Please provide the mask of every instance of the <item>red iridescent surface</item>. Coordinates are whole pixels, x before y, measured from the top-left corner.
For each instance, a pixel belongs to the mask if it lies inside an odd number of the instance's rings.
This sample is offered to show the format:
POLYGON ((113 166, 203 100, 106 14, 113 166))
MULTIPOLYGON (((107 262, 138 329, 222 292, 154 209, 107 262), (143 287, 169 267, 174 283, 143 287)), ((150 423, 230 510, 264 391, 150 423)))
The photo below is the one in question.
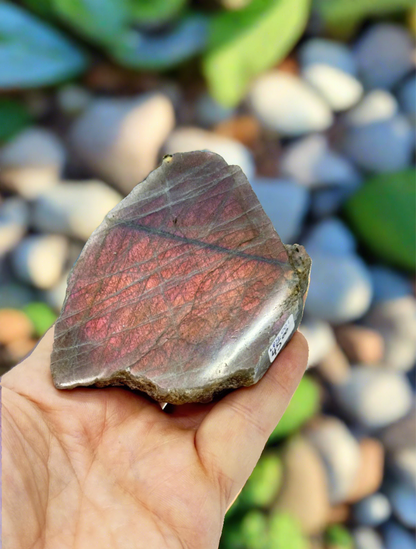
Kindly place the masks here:
POLYGON ((57 322, 52 360, 52 373, 56 387, 69 388, 79 385, 126 384, 146 391, 156 399, 174 402, 208 400, 216 390, 255 382, 266 371, 265 360, 270 339, 291 311, 299 324, 305 288, 289 260, 288 253, 260 205, 246 178, 237 166, 228 166, 220 156, 207 152, 195 152, 169 156, 110 213, 88 241, 69 278, 67 296, 61 315, 57 322), (291 306, 282 309, 285 302, 291 306))

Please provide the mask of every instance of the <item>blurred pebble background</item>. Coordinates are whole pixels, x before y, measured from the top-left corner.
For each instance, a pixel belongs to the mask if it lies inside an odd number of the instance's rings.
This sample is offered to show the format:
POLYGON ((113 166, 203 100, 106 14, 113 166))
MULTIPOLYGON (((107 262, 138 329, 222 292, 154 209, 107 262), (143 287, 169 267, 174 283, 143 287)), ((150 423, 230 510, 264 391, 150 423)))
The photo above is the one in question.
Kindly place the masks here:
POLYGON ((416 8, 412 1, 297 0, 103 0, 95 6, 87 2, 24 0, 0 3, 0 362, 2 374, 25 356, 56 319, 65 296, 67 274, 89 236, 108 211, 157 165, 163 154, 207 148, 242 167, 284 243, 302 242, 313 259, 311 284, 302 329, 310 345, 309 369, 247 484, 227 515, 221 547, 227 549, 416 549, 416 419, 415 396, 416 333, 415 266, 416 8))

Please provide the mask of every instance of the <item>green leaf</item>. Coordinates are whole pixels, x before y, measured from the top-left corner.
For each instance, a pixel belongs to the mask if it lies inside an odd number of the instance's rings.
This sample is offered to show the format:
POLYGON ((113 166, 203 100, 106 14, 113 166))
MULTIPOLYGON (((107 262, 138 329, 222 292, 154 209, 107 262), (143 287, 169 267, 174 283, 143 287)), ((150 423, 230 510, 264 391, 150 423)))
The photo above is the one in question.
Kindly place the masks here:
POLYGON ((87 66, 87 57, 63 35, 38 19, 32 16, 19 7, 5 2, 0 2, 0 88, 5 89, 34 87, 48 85, 71 78, 85 70, 87 66))
POLYGON ((416 192, 416 170, 410 169, 401 172, 379 174, 368 181, 346 202, 345 211, 347 218, 353 230, 359 238, 377 257, 391 264, 413 272, 416 268, 416 218, 415 214, 416 192))
POLYGON ((296 43, 304 29, 309 15, 309 0, 253 0, 247 7, 236 12, 222 12, 213 18, 208 49, 203 58, 203 70, 213 96, 218 102, 226 106, 234 106, 242 99, 251 80, 258 74, 269 68, 282 59, 296 43))
POLYGON ((222 535, 220 542, 219 549, 247 549, 247 546, 245 542, 243 533, 241 531, 239 524, 233 524, 229 526, 225 525, 223 530, 222 535))
POLYGON ((403 11, 414 6, 414 0, 314 0, 313 7, 328 25, 339 25, 352 20, 356 21, 360 21, 370 16, 380 16, 399 11, 403 11))
POLYGON ((340 524, 336 524, 329 526, 325 534, 326 543, 329 549, 354 549, 354 542, 352 537, 348 529, 344 526, 340 524))
POLYGON ((0 98, 0 143, 7 141, 13 137, 32 122, 32 118, 24 104, 16 100, 4 98, 0 98))
POLYGON ((266 507, 271 504, 277 495, 281 485, 283 469, 281 459, 274 453, 269 452, 262 455, 241 493, 238 499, 240 503, 249 506, 266 507))
POLYGON ((275 512, 270 519, 270 546, 274 549, 308 549, 310 546, 309 541, 303 534, 300 525, 297 520, 288 513, 275 512))
POLYGON ((395 12, 403 11, 414 5, 414 0, 315 0, 313 6, 315 12, 324 23, 327 29, 333 37, 342 40, 350 40, 356 33, 364 19, 369 17, 382 16, 395 12))
POLYGON ((130 11, 133 18, 138 24, 151 27, 162 26, 167 22, 177 17, 187 4, 189 0, 130 0, 130 11))
POLYGON ((241 529, 245 543, 247 548, 252 549, 270 549, 268 534, 268 521, 266 516, 261 512, 256 510, 252 510, 245 515, 241 522, 241 529))
POLYGON ((301 381, 289 405, 279 423, 273 432, 269 440, 271 442, 278 440, 296 431, 319 410, 320 404, 320 394, 318 385, 309 377, 305 376, 301 381))
POLYGON ((127 67, 137 69, 164 70, 175 66, 190 58, 204 49, 207 41, 207 18, 201 15, 190 15, 181 20, 170 32, 153 35, 132 30, 124 35, 120 41, 108 51, 118 62, 127 67))
POLYGON ((53 12, 53 0, 23 0, 23 3, 32 11, 43 18, 53 18, 54 13, 53 12))
POLYGON ((115 41, 126 31, 130 16, 128 2, 131 0, 23 0, 27 7, 44 18, 59 22, 70 28, 78 34, 98 44, 109 44, 115 41))
POLYGON ((223 529, 220 546, 220 549, 272 549, 269 542, 268 521, 267 517, 263 512, 256 510, 250 510, 237 521, 226 521, 223 529))
POLYGON ((126 0, 52 0, 55 15, 63 22, 80 34, 90 39, 99 44, 110 44, 121 37, 123 33, 127 30, 128 16, 128 6, 126 0))
POLYGON ((39 337, 42 337, 46 331, 50 328, 55 321, 57 316, 53 310, 46 304, 42 302, 31 302, 23 308, 23 311, 30 320, 31 320, 34 327, 35 334, 39 337))

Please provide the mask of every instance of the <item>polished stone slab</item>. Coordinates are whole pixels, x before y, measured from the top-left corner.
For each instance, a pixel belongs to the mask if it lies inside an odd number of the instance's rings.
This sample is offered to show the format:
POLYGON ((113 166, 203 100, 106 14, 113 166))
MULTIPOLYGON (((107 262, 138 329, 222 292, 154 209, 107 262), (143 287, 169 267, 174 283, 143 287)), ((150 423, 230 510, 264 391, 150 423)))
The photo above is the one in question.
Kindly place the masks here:
POLYGON ((55 387, 62 389, 86 386, 126 385, 145 392, 158 401, 176 404, 188 402, 208 402, 219 391, 253 384, 259 380, 299 325, 309 281, 310 259, 301 245, 285 246, 280 240, 241 169, 227 164, 220 156, 210 152, 197 151, 166 156, 160 166, 155 170, 109 213, 87 242, 68 279, 67 295, 56 327, 51 369, 55 387))

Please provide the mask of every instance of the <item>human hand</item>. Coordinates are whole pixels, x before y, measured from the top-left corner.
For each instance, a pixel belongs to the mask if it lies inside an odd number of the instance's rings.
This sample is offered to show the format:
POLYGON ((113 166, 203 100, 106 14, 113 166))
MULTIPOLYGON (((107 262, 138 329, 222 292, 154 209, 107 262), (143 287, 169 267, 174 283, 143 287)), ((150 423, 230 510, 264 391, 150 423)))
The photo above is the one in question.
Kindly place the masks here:
POLYGON ((2 378, 3 474, 3 549, 142 549, 209 549, 218 547, 225 513, 247 480, 259 458, 269 436, 281 417, 307 366, 307 345, 302 335, 297 332, 258 384, 231 392, 218 402, 177 406, 167 415, 156 402, 122 388, 58 390, 54 388, 50 372, 50 359, 53 337, 52 328, 40 342, 31 355, 2 378))

